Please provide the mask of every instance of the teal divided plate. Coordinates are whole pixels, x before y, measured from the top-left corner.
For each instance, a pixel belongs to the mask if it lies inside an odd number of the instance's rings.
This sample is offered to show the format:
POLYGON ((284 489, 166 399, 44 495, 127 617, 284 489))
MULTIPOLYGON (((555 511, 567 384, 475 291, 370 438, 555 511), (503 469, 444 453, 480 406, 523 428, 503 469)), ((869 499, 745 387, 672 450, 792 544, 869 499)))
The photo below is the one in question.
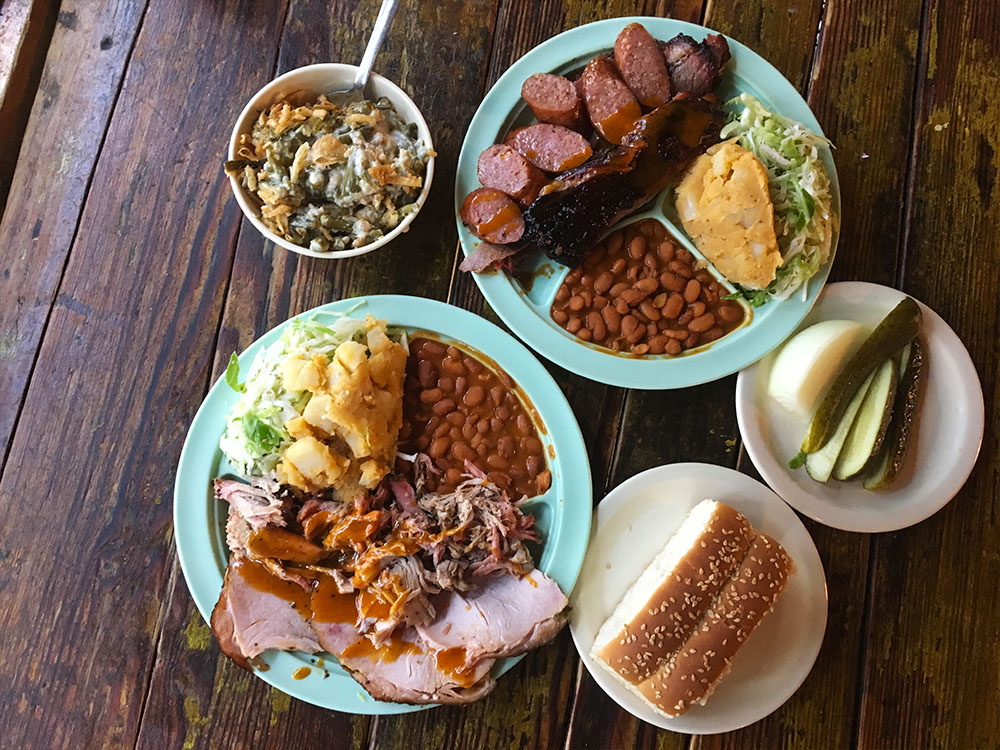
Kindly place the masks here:
MULTIPOLYGON (((548 455, 553 484, 545 494, 526 501, 523 508, 534 515, 543 540, 542 555, 536 566, 554 579, 568 596, 574 586, 585 554, 592 513, 592 486, 586 447, 571 408, 549 373, 521 344, 493 324, 469 312, 441 302, 416 297, 388 295, 340 300, 299 315, 325 317, 333 313, 370 314, 408 332, 431 332, 444 341, 454 341, 493 360, 513 378, 539 415, 543 429, 538 429, 548 455)), ((196 414, 182 450, 175 484, 174 521, 177 549, 183 573, 198 609, 207 622, 220 594, 228 558, 224 528, 229 506, 213 498, 212 479, 233 471, 218 447, 230 410, 238 398, 222 379, 215 383, 196 414)), ((297 652, 268 652, 262 657, 269 669, 254 671, 259 677, 285 693, 318 706, 357 714, 389 714, 413 711, 420 707, 375 701, 327 653, 313 656, 297 652), (292 674, 302 667, 309 667, 309 675, 297 681, 292 674), (318 655, 325 661, 317 666, 318 655)), ((246 372, 256 354, 276 340, 288 324, 287 320, 250 345, 239 357, 242 372, 246 372)), ((520 657, 502 660, 494 668, 494 675, 503 674, 519 661, 520 657)))
MULTIPOLYGON (((504 273, 474 274, 482 293, 501 319, 532 348, 566 369, 600 382, 625 387, 652 389, 681 388, 718 379, 746 367, 774 348, 793 332, 812 307, 827 278, 838 240, 834 236, 829 260, 805 287, 786 300, 772 300, 753 310, 750 322, 710 345, 676 357, 620 355, 584 342, 560 327, 548 316, 552 300, 568 269, 537 252, 522 261, 524 283, 504 273)), ((480 185, 477 175, 478 155, 514 128, 534 122, 533 115, 520 96, 521 84, 532 74, 542 72, 569 74, 582 68, 589 60, 612 49, 617 33, 630 22, 641 22, 656 39, 667 40, 681 32, 700 40, 713 30, 687 22, 651 17, 625 17, 596 22, 564 32, 537 46, 512 65, 489 91, 471 122, 459 158, 455 198, 457 211, 466 195, 480 185)), ((819 134, 822 130, 802 96, 776 69, 749 48, 727 37, 732 55, 717 93, 724 102, 744 92, 754 95, 771 110, 802 123, 819 134)), ((620 222, 615 228, 649 217, 663 222, 673 236, 697 258, 704 259, 672 218, 672 189, 668 188, 638 213, 620 222)), ((829 149, 823 149, 822 157, 830 176, 834 214, 840 215, 840 194, 836 171, 829 149)), ((457 219, 460 240, 466 256, 472 252, 480 241, 457 219)), ((733 291, 720 274, 707 264, 717 278, 733 291)))

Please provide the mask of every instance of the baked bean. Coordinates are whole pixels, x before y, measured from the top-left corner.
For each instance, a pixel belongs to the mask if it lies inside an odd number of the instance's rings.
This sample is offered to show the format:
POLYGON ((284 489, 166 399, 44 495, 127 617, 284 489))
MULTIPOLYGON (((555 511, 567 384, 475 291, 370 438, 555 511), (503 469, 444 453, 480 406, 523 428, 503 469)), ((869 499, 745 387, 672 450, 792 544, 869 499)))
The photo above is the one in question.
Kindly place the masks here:
POLYGON ((662 354, 665 352, 666 344, 668 340, 666 336, 662 334, 653 337, 648 341, 649 348, 649 352, 653 354, 662 354))
POLYGON ((648 251, 643 258, 643 262, 645 266, 654 270, 659 268, 659 261, 655 253, 648 251))
POLYGON ((593 335, 593 339, 597 341, 603 340, 607 333, 607 329, 601 314, 595 311, 591 311, 587 318, 587 325, 593 335))
POLYGON ((475 451, 468 445, 463 442, 455 442, 451 448, 451 454, 457 459, 461 461, 474 461, 477 457, 476 451, 475 451))
POLYGON ((494 417, 490 419, 490 428, 493 433, 499 433, 503 428, 503 422, 498 417, 494 417))
POLYGON ((626 273, 626 278, 633 282, 637 281, 639 279, 642 268, 642 265, 634 264, 629 267, 626 273))
POLYGON ((627 302, 623 299, 619 297, 615 302, 614 309, 621 315, 627 314, 629 310, 629 306, 627 302))
POLYGON ((609 299, 605 296, 601 295, 598 295, 594 297, 592 304, 592 308, 598 311, 604 307, 609 303, 609 299))
POLYGON ((605 271, 598 276, 594 283, 595 290, 602 294, 608 291, 612 286, 614 282, 614 276, 609 269, 609 271, 605 271))
POLYGON ((647 298, 639 306, 642 313, 644 315, 651 321, 655 321, 661 319, 661 314, 654 305, 652 301, 647 298))
POLYGON ((617 333, 620 331, 621 321, 621 315, 614 307, 609 305, 602 310, 601 313, 606 325, 608 332, 617 333))
POLYGON ((658 280, 655 278, 645 278, 638 281, 635 287, 647 295, 651 294, 658 288, 658 280))
POLYGON ((431 361, 427 360, 421 360, 417 367, 417 377, 420 384, 423 388, 429 388, 433 387, 437 378, 437 373, 431 361))
POLYGON ((436 357, 440 357, 445 353, 446 349, 445 345, 440 342, 429 339, 423 339, 421 343, 421 350, 423 354, 427 355, 427 358, 436 357))
POLYGON ((564 325, 567 321, 569 317, 565 311, 561 310, 552 310, 551 316, 554 321, 560 325, 564 325))
POLYGON ((701 335, 699 340, 701 344, 710 343, 721 338, 724 334, 724 330, 718 327, 713 327, 701 335))
POLYGON ((623 258, 618 258, 612 265, 610 269, 611 273, 615 276, 621 275, 625 270, 628 264, 627 259, 623 258))
POLYGON ((578 294, 571 296, 568 302, 568 306, 571 311, 577 312, 583 309, 584 305, 584 301, 582 297, 578 294))
POLYGON ((684 300, 682 296, 676 292, 671 294, 662 310, 663 317, 668 318, 675 318, 680 314, 684 307, 684 300))
POLYGON ((583 328, 576 333, 577 337, 585 341, 590 341, 593 335, 591 330, 587 328, 583 328))
POLYGON ((526 458, 525 465, 528 473, 532 478, 536 477, 540 473, 542 465, 542 461, 540 457, 536 455, 530 455, 526 458))
POLYGON ((453 441, 459 441, 463 438, 463 434, 461 429, 457 427, 451 427, 448 432, 448 437, 453 441))
POLYGON ((567 285, 560 285, 560 287, 558 288, 554 298, 556 302, 562 302, 568 299, 570 295, 570 291, 567 285))
POLYGON ((475 430, 470 440, 470 446, 477 451, 480 457, 484 457, 489 452, 488 447, 485 443, 482 435, 475 430))
POLYGON ((477 432, 484 435, 489 431, 490 427, 489 421, 485 418, 478 420, 476 426, 477 432))
POLYGON ((690 309, 686 309, 677 319, 677 323, 681 326, 687 326, 688 324, 694 317, 692 312, 690 309))
POLYGON ((455 383, 454 389, 456 394, 460 396, 464 394, 468 387, 468 379, 464 376, 460 376, 456 378, 455 383))
POLYGON ((631 337, 638 327, 638 321, 633 315, 629 314, 624 316, 621 321, 621 333, 627 340, 631 337))
POLYGON ((607 251, 609 255, 616 255, 622 249, 624 242, 624 236, 622 232, 618 231, 609 236, 606 240, 607 251))
POLYGON ((733 323, 742 319, 743 315, 743 311, 738 305, 731 303, 722 303, 717 309, 718 316, 724 323, 733 323))
POLYGON ((693 332, 700 333, 706 331, 715 325, 716 320, 714 314, 709 312, 700 316, 693 318, 688 325, 689 330, 693 332))
POLYGON ((487 465, 490 469, 499 470, 505 470, 509 468, 509 462, 499 455, 495 453, 491 453, 486 458, 487 465))
POLYGON ((687 283, 683 295, 685 302, 692 303, 697 300, 701 290, 701 283, 696 279, 690 279, 687 283))
POLYGON ((675 258, 675 246, 670 242, 665 240, 658 245, 657 250, 657 255, 663 263, 668 263, 675 258))
POLYGON ((645 255, 647 246, 647 241, 645 237, 641 235, 632 238, 629 244, 628 251, 629 256, 634 260, 640 259, 645 255))
POLYGON ((643 326, 638 324, 630 336, 626 336, 626 340, 630 345, 636 343, 644 337, 647 333, 647 329, 643 326))
POLYGON ((529 418, 523 413, 517 415, 516 421, 517 427, 522 435, 529 435, 533 428, 533 426, 529 418))
POLYGON ((701 301, 696 301, 691 304, 691 309, 694 316, 698 317, 705 314, 706 308, 706 304, 701 301))
POLYGON ((633 288, 627 290, 621 294, 619 299, 623 301, 630 306, 635 306, 648 295, 638 288, 633 288))
POLYGON ((579 280, 583 273, 583 269, 577 268, 569 272, 567 276, 565 281, 572 285, 576 284, 579 280))
POLYGON ((451 430, 462 425, 455 426, 446 421, 439 424, 431 433, 433 438, 439 438, 449 436, 451 430))
POLYGON ((537 438, 532 436, 528 436, 521 439, 520 444, 521 449, 527 453, 542 454, 542 442, 537 438))
POLYGON ((442 437, 434 439, 427 450, 427 455, 433 458, 439 458, 449 451, 447 450, 451 445, 451 438, 442 437))
POLYGON ((668 271, 661 273, 659 278, 661 286, 668 291, 673 292, 682 292, 686 285, 686 280, 682 277, 668 271))
POLYGON ((467 440, 471 440, 478 435, 474 425, 467 423, 462 430, 462 436, 467 440))
POLYGON ((580 329, 582 325, 582 322, 579 317, 575 316, 571 316, 567 322, 565 327, 568 332, 573 333, 577 333, 580 329))
POLYGON ((593 295, 591 291, 584 289, 579 294, 582 299, 584 304, 584 308, 590 308, 593 303, 593 295))
POLYGON ((646 333, 647 337, 652 337, 658 334, 658 325, 654 322, 649 322, 646 327, 646 333))
POLYGON ((665 349, 666 353, 670 355, 675 356, 682 351, 682 347, 680 342, 675 339, 671 339, 667 341, 665 349))
POLYGON ((593 286, 593 276, 589 274, 583 274, 579 280, 579 286, 582 288, 587 288, 593 286))
POLYGON ((497 451, 499 455, 508 458, 514 457, 515 449, 514 439, 510 436, 504 435, 499 438, 497 442, 497 451))
POLYGON ((688 335, 688 331, 680 329, 667 329, 663 331, 664 335, 672 339, 679 340, 684 340, 688 335))
POLYGON ((617 298, 621 293, 625 291, 629 288, 629 284, 624 282, 620 282, 613 285, 609 291, 609 296, 613 298, 617 298))
POLYGON ((427 390, 423 390, 420 395, 420 401, 426 404, 432 404, 440 400, 443 395, 441 388, 432 388, 427 390))
POLYGON ((684 349, 688 349, 692 348, 697 345, 698 333, 694 332, 689 332, 688 337, 684 340, 683 345, 684 349))
POLYGON ((678 249, 676 254, 678 259, 688 264, 693 258, 690 252, 682 247, 678 249))
POLYGON ((463 396, 463 402, 469 406, 477 406, 482 403, 485 397, 485 390, 480 386, 476 385, 468 389, 463 396))
POLYGON ((643 343, 637 345, 632 348, 632 353, 639 355, 643 355, 649 352, 650 348, 648 344, 643 343))
POLYGON ((689 279, 693 277, 693 273, 689 267, 686 264, 679 260, 669 262, 668 267, 673 273, 686 279, 689 279))
POLYGON ((658 309, 663 308, 666 303, 668 297, 667 293, 663 292, 655 296, 652 301, 653 305, 658 309))
POLYGON ((443 416, 454 410, 455 406, 455 402, 449 398, 440 400, 431 405, 431 408, 434 413, 439 416, 443 416))
POLYGON ((459 358, 454 358, 449 355, 449 356, 442 360, 441 368, 453 375, 458 375, 464 373, 464 366, 459 358))

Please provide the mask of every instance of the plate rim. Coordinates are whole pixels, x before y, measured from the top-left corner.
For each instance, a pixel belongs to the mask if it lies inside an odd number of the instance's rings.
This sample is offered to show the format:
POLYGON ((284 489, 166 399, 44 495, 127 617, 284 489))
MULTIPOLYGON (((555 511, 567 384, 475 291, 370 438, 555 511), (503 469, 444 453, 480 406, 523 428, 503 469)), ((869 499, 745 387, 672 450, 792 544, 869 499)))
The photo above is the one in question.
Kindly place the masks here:
MULTIPOLYGON (((979 427, 975 443, 975 450, 968 454, 967 467, 961 470, 962 479, 955 479, 944 493, 949 496, 937 504, 931 504, 923 511, 904 516, 898 521, 891 520, 899 514, 885 514, 886 523, 870 524, 851 522, 851 509, 842 509, 834 516, 818 513, 813 505, 801 501, 800 495, 807 494, 793 481, 789 481, 789 473, 758 437, 760 433, 756 428, 763 420, 754 395, 757 383, 761 360, 739 372, 735 392, 735 406, 741 438, 751 461, 769 487, 790 507, 819 523, 839 530, 858 533, 883 533, 901 530, 925 521, 949 504, 965 486, 978 460, 985 432, 985 404, 981 381, 974 363, 964 343, 951 327, 937 312, 913 295, 897 288, 866 281, 841 281, 826 285, 820 297, 849 295, 853 290, 879 296, 887 291, 894 295, 909 296, 917 302, 924 316, 930 317, 940 332, 936 335, 958 345, 959 367, 971 374, 969 394, 971 410, 977 415, 975 422, 979 427)), ((820 507, 829 506, 829 502, 820 500, 820 507)), ((859 488, 858 492, 869 492, 859 488)))
MULTIPOLYGON (((390 319, 390 325, 439 333, 473 347, 503 366, 528 397, 543 423, 553 445, 559 435, 560 447, 551 461, 557 466, 570 466, 559 473, 560 486, 564 491, 552 501, 562 503, 560 535, 565 534, 570 553, 562 552, 559 561, 559 583, 568 597, 581 571, 590 534, 593 487, 589 457, 583 435, 570 404, 550 373, 524 345, 494 323, 464 309, 438 300, 408 295, 366 295, 333 301, 287 318, 260 335, 238 355, 244 373, 258 352, 275 340, 294 319, 330 312, 343 313, 353 308, 368 312, 357 304, 374 302, 373 309, 381 305, 407 305, 404 315, 423 308, 419 314, 438 318, 436 323, 411 324, 390 319), (479 330, 489 341, 486 346, 475 345, 447 332, 458 320, 479 330), (512 371, 530 371, 530 391, 512 371), (505 344, 513 349, 505 354, 488 351, 505 344)), ((221 590, 222 574, 217 568, 205 570, 207 556, 214 556, 209 502, 200 505, 207 488, 194 495, 190 491, 199 480, 192 465, 207 461, 210 468, 220 455, 217 439, 203 437, 219 416, 213 412, 228 414, 231 404, 224 401, 227 387, 224 373, 211 385, 189 426, 177 464, 173 501, 174 540, 181 571, 189 593, 206 624, 221 590), (206 439, 211 447, 210 456, 198 455, 206 439)), ((405 713, 433 707, 398 704, 375 700, 350 678, 351 695, 344 694, 312 679, 293 680, 290 667, 314 665, 317 657, 297 652, 267 652, 264 659, 273 668, 252 673, 274 687, 291 696, 317 706, 347 713, 378 715, 405 713)), ((502 660, 494 668, 496 676, 502 675, 522 659, 523 655, 502 660)), ((543 556, 536 566, 545 573, 552 569, 557 559, 543 556)), ((214 560, 215 565, 225 568, 225 561, 214 560)))
MULTIPOLYGON (((808 283, 806 300, 799 302, 797 296, 768 304, 795 303, 797 307, 785 306, 783 315, 762 332, 749 327, 758 346, 747 347, 746 333, 737 337, 729 347, 724 347, 728 336, 709 349, 688 357, 635 358, 606 353, 559 332, 521 299, 524 293, 503 274, 472 274, 481 292, 504 323, 534 351, 558 365, 597 382, 620 387, 660 390, 690 387, 726 377, 751 364, 784 341, 811 310, 830 273, 840 236, 836 231, 829 259, 808 283)), ((564 31, 533 47, 506 70, 487 93, 468 126, 456 168, 455 195, 456 223, 464 256, 471 253, 478 241, 463 225, 458 210, 464 198, 463 174, 475 171, 476 150, 483 144, 471 145, 496 124, 499 129, 503 121, 494 113, 501 112, 506 116, 518 106, 521 80, 534 71, 527 68, 553 69, 534 59, 555 56, 564 64, 574 59, 573 54, 552 52, 565 47, 593 49, 586 39, 614 30, 606 46, 610 47, 617 32, 628 23, 639 21, 657 33, 721 33, 707 27, 674 19, 645 16, 627 16, 596 21, 564 31)), ((746 59, 744 65, 765 71, 766 86, 756 79, 757 94, 767 89, 769 101, 791 101, 807 115, 797 118, 822 135, 822 128, 800 92, 766 59, 730 36, 724 35, 733 50, 746 59)), ((827 164, 836 214, 841 215, 839 179, 831 150, 827 164)))
MULTIPOLYGON (((733 468, 701 462, 677 462, 654 466, 630 477, 607 493, 595 508, 588 552, 601 529, 601 521, 597 519, 603 504, 610 499, 612 504, 604 509, 610 518, 619 512, 636 496, 636 487, 651 481, 667 481, 702 475, 703 479, 717 479, 750 488, 768 498, 765 505, 770 506, 801 534, 800 539, 808 541, 809 565, 821 583, 821 594, 814 594, 813 606, 822 607, 822 625, 807 644, 812 657, 798 663, 809 665, 787 685, 778 702, 763 714, 752 719, 731 724, 693 729, 683 727, 686 716, 672 718, 660 717, 653 725, 665 730, 688 734, 716 734, 740 729, 763 719, 781 708, 799 689, 811 673, 822 647, 829 622, 829 595, 825 569, 814 540, 805 525, 795 512, 783 502, 779 496, 765 484, 733 468)), ((623 710, 635 716, 618 698, 614 691, 609 691, 604 684, 615 686, 614 678, 604 673, 601 667, 595 664, 589 655, 590 643, 583 644, 575 616, 571 614, 570 629, 575 648, 584 667, 601 689, 623 710)), ((801 557, 793 561, 800 571, 807 565, 801 557)), ((576 603, 578 592, 575 588, 570 603, 576 603)), ((693 507, 701 498, 690 498, 693 507)), ((635 717, 650 724, 644 717, 635 717)))

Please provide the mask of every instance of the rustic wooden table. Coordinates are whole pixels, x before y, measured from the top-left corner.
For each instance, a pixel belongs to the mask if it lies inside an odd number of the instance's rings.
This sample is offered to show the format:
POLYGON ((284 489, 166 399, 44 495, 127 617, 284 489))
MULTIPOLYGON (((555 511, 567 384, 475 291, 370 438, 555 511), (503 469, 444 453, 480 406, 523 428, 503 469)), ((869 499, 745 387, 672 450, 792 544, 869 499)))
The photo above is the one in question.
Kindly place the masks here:
MULTIPOLYGON (((304 259, 271 246, 242 218, 220 166, 232 123, 248 97, 277 73, 311 62, 359 60, 377 0, 0 0, 0 430, 0 723, 2 748, 559 747, 951 747, 1000 747, 1000 508, 997 415, 1000 313, 1000 191, 995 182, 1000 158, 1000 5, 992 1, 736 0, 621 1, 443 0, 403 3, 375 68, 408 89, 427 117, 440 153, 433 195, 409 234, 380 252, 341 262, 304 259), (828 573, 830 611, 825 643, 810 677, 784 707, 754 726, 726 735, 691 738, 656 730, 618 709, 581 668, 567 632, 523 661, 479 704, 378 719, 334 713, 293 700, 222 658, 180 575, 172 539, 172 481, 181 445, 197 406, 232 352, 293 314, 337 298, 376 292, 410 293, 445 300, 495 319, 470 277, 458 273, 451 185, 465 128, 486 89, 518 56, 557 32, 596 19, 634 14, 665 15, 703 23, 754 47, 801 89, 834 142, 844 198, 843 232, 832 278, 869 280, 902 288, 933 306, 963 338, 982 377, 989 415, 981 458, 966 487, 946 509, 910 530, 875 536, 839 532, 807 521, 828 573)), ((703 461, 755 472, 741 449, 733 404, 734 377, 680 392, 624 391, 550 367, 575 408, 590 449, 596 497, 642 469, 674 461, 703 461)))

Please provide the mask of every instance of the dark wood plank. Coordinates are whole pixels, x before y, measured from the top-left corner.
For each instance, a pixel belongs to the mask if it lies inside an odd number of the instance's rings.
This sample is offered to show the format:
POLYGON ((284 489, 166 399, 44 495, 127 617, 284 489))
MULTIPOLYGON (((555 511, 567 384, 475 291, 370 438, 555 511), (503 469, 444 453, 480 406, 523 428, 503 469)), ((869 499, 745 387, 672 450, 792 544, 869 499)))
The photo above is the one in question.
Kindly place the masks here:
POLYGON ((219 165, 232 120, 243 104, 240 87, 266 81, 274 61, 273 18, 282 9, 280 3, 190 3, 156 0, 146 14, 94 176, 90 194, 41 349, 0 488, 3 610, 0 614, 0 701, 7 706, 4 743, 12 747, 131 747, 135 740, 163 613, 163 597, 172 559, 170 489, 181 441, 209 380, 213 347, 235 243, 239 212, 231 202, 219 165), (27 497, 39 501, 33 512, 18 512, 27 497))
MULTIPOLYGON (((833 273, 833 279, 865 279, 893 286, 901 252, 906 169, 912 136, 912 103, 921 12, 920 0, 913 0, 889 8, 857 1, 828 6, 818 64, 812 75, 810 104, 836 148, 835 154, 843 195, 843 227, 833 273)), ((847 747, 853 742, 866 594, 870 537, 837 531, 803 518, 820 552, 828 579, 829 615, 824 645, 806 682, 784 706, 768 718, 737 732, 699 739, 701 748, 773 747, 778 746, 847 747)), ((741 453, 740 470, 760 479, 745 453, 741 453)))
POLYGON ((0 5, 0 216, 8 195, 20 146, 44 63, 47 49, 55 24, 59 4, 57 0, 8 0, 0 5))
POLYGON ((1000 148, 998 80, 995 62, 1000 51, 1000 9, 995 3, 928 3, 926 42, 921 68, 917 140, 909 203, 903 288, 938 311, 965 343, 980 374, 987 404, 986 432, 978 463, 963 491, 937 515, 909 529, 875 538, 870 610, 858 746, 865 747, 985 748, 1000 745, 1000 672, 1000 641, 997 637, 1000 605, 995 594, 1000 562, 1000 489, 998 483, 1000 376, 1000 351, 997 347, 1000 245, 994 225, 1000 198, 995 182, 1000 148))
MULTIPOLYGON (((84 200, 131 47, 145 4, 142 0, 111 0, 102 3, 66 0, 52 38, 39 88, 41 95, 24 105, 31 111, 13 181, 12 192, 0 223, 0 457, 6 456, 11 435, 76 229, 84 200)), ((0 113, 0 151, 15 144, 14 124, 0 113)), ((0 153, 0 163, 13 166, 13 160, 0 153)), ((23 69, 17 76, 24 83, 23 69)))
MULTIPOLYGON (((407 293, 443 299, 447 296, 456 248, 451 191, 462 133, 480 98, 496 7, 489 3, 402 4, 375 69, 395 81, 411 94, 426 118, 439 153, 432 195, 408 233, 392 244, 370 254, 341 261, 319 260, 297 256, 264 241, 248 222, 243 221, 216 349, 215 374, 220 374, 231 351, 243 349, 257 336, 290 316, 334 299, 376 293, 407 293)), ((177 580, 169 593, 169 613, 149 689, 148 708, 138 745, 155 749, 189 737, 191 747, 311 747, 335 737, 334 747, 367 745, 371 719, 322 710, 279 694, 260 680, 235 668, 219 652, 214 640, 197 613, 175 563, 177 580), (192 627, 205 635, 193 649, 186 633, 192 627)), ((359 60, 379 4, 373 0, 359 4, 295 0, 289 9, 278 58, 279 71, 322 60, 359 60)), ((249 97, 258 86, 245 86, 242 96, 249 97)))

